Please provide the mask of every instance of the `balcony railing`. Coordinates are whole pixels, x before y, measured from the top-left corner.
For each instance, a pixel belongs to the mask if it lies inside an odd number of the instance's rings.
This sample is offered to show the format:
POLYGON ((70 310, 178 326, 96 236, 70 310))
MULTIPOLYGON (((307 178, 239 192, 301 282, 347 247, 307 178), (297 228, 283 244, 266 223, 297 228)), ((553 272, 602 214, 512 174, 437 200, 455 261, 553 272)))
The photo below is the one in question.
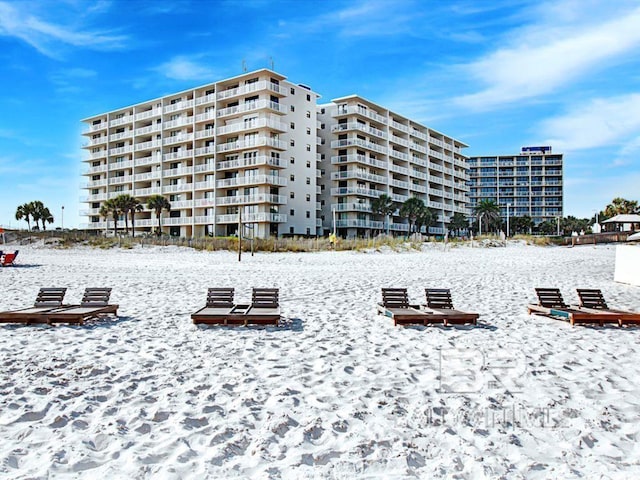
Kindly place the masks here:
POLYGON ((287 178, 274 175, 254 175, 250 176, 246 176, 217 180, 216 183, 216 187, 221 188, 225 188, 233 186, 248 185, 255 185, 264 184, 280 186, 287 186, 288 183, 287 178))
POLYGON ((266 81, 259 81, 252 83, 243 85, 235 88, 218 91, 217 96, 218 100, 221 100, 251 93, 262 90, 268 90, 277 93, 284 93, 283 87, 272 82, 266 81))
MULTIPOLYGON (((256 213, 242 213, 242 223, 260 223, 264 222, 279 223, 283 223, 287 221, 287 215, 285 214, 260 212, 256 213)), ((216 215, 216 223, 238 223, 239 219, 239 214, 229 214, 225 215, 216 215)))
POLYGON ((284 113, 285 111, 284 105, 264 99, 263 100, 259 100, 248 102, 238 105, 221 109, 217 111, 217 116, 220 117, 243 113, 260 109, 269 109, 284 113))
POLYGON ((245 158, 240 158, 233 160, 222 161, 217 163, 217 170, 235 169, 253 166, 266 165, 277 167, 283 167, 280 158, 263 155, 245 158))
POLYGON ((218 135, 224 135, 246 130, 261 128, 269 128, 283 132, 287 132, 288 128, 286 124, 273 118, 260 118, 249 121, 242 121, 218 127, 217 131, 218 135))
POLYGON ((226 152, 256 147, 267 146, 283 150, 287 150, 287 143, 277 139, 262 136, 258 136, 250 140, 231 142, 218 144, 216 148, 217 152, 226 152))
POLYGON ((226 196, 216 198, 216 205, 228 205, 251 204, 261 203, 282 204, 287 204, 287 197, 282 195, 262 194, 256 194, 254 195, 248 195, 226 196))

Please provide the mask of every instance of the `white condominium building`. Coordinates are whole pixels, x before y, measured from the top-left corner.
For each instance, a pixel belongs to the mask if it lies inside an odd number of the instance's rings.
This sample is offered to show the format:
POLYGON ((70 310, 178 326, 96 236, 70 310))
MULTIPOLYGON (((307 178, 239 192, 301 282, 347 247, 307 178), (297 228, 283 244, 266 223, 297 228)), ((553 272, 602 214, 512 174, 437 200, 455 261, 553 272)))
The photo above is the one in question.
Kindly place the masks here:
MULTIPOLYGON (((84 161, 87 197, 81 201, 88 203, 86 229, 102 230, 113 227, 113 221, 100 216, 99 211, 104 201, 122 194, 134 196, 145 206, 144 210, 136 214, 136 230, 152 231, 157 224, 155 214, 146 208, 150 195, 161 194, 171 203, 171 212, 162 214, 163 232, 185 237, 237 234, 239 216, 258 238, 276 235, 315 235, 317 231, 316 94, 307 87, 288 82, 284 76, 266 68, 84 119, 87 157, 84 161)), ((124 218, 118 224, 124 226, 124 218)))
POLYGON ((507 214, 511 217, 530 216, 536 225, 544 221, 552 221, 563 216, 563 154, 553 153, 551 146, 537 146, 533 147, 523 147, 518 155, 483 156, 470 158, 470 206, 472 210, 481 200, 492 200, 500 206, 502 217, 506 220, 507 214))
POLYGON ((321 220, 324 233, 331 231, 335 225, 338 235, 348 237, 373 235, 387 229, 386 219, 372 210, 370 203, 384 193, 392 198, 397 209, 390 219, 389 230, 391 234, 408 234, 409 220, 399 216, 399 207, 411 197, 417 197, 437 213, 437 222, 428 231, 433 234, 443 234, 451 216, 455 213, 468 214, 468 170, 467 159, 462 153, 464 143, 356 95, 334 99, 331 103, 318 106, 319 144, 318 152, 321 167, 320 192, 321 220))

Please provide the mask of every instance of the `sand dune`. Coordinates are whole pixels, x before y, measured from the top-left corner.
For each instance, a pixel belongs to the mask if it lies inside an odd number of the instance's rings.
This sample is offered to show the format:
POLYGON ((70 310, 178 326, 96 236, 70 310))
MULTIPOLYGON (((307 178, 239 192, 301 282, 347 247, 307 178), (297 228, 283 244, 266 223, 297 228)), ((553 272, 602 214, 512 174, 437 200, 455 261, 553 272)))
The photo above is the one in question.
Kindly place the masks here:
POLYGON ((248 478, 637 478, 640 474, 640 423, 640 329, 570 327, 567 323, 526 315, 526 303, 534 298, 534 286, 559 286, 569 301, 576 301, 575 287, 601 287, 612 306, 640 310, 640 289, 613 282, 614 247, 542 248, 513 243, 506 248, 427 248, 422 252, 336 252, 244 255, 241 264, 232 252, 199 252, 175 247, 120 250, 21 248, 19 267, 0 269, 0 311, 28 306, 41 286, 67 286, 67 301, 78 301, 85 286, 113 286, 112 301, 120 305, 121 318, 82 326, 0 326, 0 476, 10 478, 248 478), (282 311, 286 318, 280 328, 245 328, 195 327, 188 316, 203 305, 208 286, 235 286, 237 300, 249 299, 251 286, 280 287, 282 311), (406 286, 413 300, 421 301, 427 286, 451 288, 456 307, 481 312, 480 327, 394 327, 391 320, 375 314, 381 287, 406 286))

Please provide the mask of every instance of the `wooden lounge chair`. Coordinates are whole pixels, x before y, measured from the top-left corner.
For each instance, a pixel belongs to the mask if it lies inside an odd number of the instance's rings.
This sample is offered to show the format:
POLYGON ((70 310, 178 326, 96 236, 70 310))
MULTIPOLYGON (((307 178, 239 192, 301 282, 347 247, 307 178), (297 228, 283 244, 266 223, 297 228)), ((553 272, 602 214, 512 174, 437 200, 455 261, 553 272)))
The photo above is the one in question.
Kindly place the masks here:
POLYGON ((117 316, 118 305, 109 303, 112 288, 86 288, 81 301, 80 305, 73 305, 58 309, 48 311, 42 314, 46 319, 47 323, 70 323, 83 324, 85 321, 96 318, 100 318, 107 315, 113 315, 117 316))
MULTIPOLYGON (((279 302, 279 289, 275 288, 252 288, 252 301, 250 306, 243 314, 245 324, 272 325, 278 325, 281 316, 279 302)), ((231 312, 233 317, 235 312, 231 312)))
POLYGON ((0 312, 0 323, 42 323, 46 322, 45 313, 58 309, 63 306, 62 302, 67 289, 65 288, 41 288, 37 296, 33 307, 12 311, 0 312))
POLYGON ((618 320, 620 326, 627 324, 640 324, 640 313, 633 312, 610 308, 607 304, 600 289, 577 289, 580 303, 578 308, 582 311, 593 313, 610 314, 618 320))
POLYGON ((576 308, 572 308, 565 303, 558 288, 535 288, 538 299, 538 304, 529 304, 527 308, 529 314, 543 315, 552 318, 569 321, 572 326, 577 323, 590 324, 597 324, 601 326, 605 323, 619 323, 617 319, 609 314, 598 312, 589 312, 576 308))
POLYGON ((425 325, 433 323, 443 323, 444 319, 420 310, 419 305, 411 305, 409 302, 406 288, 382 288, 382 302, 378 303, 378 313, 388 317, 394 320, 394 325, 420 324, 425 325))
POLYGON ((234 288, 209 288, 208 290, 206 306, 191 315, 192 320, 194 324, 227 324, 227 319, 234 308, 234 288))
POLYGON ((426 288, 425 291, 427 304, 422 306, 423 311, 427 312, 434 315, 442 318, 445 325, 462 324, 470 323, 476 326, 479 315, 478 313, 467 312, 456 310, 453 306, 450 291, 449 289, 426 288))

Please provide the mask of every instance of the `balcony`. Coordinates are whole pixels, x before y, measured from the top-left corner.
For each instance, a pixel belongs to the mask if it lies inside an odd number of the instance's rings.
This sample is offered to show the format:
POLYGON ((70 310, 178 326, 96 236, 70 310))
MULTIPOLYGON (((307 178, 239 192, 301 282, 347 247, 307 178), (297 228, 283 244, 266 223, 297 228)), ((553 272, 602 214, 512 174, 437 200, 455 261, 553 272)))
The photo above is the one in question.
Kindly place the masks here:
POLYGON ((153 140, 151 141, 150 141, 138 143, 134 145, 135 151, 147 150, 148 149, 158 148, 162 146, 162 142, 159 140, 153 140))
POLYGON ((389 184, 394 187, 402 189, 408 189, 409 187, 409 183, 405 181, 403 181, 397 180, 393 178, 389 180, 389 184))
POLYGON ((133 182, 133 175, 124 175, 122 176, 118 176, 110 178, 109 179, 109 185, 118 184, 129 183, 133 182))
POLYGON ((100 122, 100 123, 93 125, 89 125, 83 132, 84 135, 88 134, 105 129, 108 127, 107 123, 105 122, 100 122))
POLYGON ((403 203, 410 199, 409 198, 411 196, 392 193, 390 196, 391 197, 393 201, 401 203, 403 203))
POLYGON ((120 125, 133 122, 134 118, 134 116, 130 114, 128 114, 118 118, 117 118, 110 120, 109 125, 111 127, 119 126, 120 125))
POLYGON ((129 153, 133 151, 133 145, 129 145, 127 146, 114 148, 109 150, 109 154, 110 156, 121 155, 127 153, 129 153))
POLYGON ((167 105, 163 107, 163 112, 166 113, 164 114, 186 109, 193 107, 195 101, 191 100, 184 100, 186 101, 181 101, 173 104, 167 105))
POLYGON ((335 156, 331 157, 331 163, 335 165, 338 164, 356 163, 360 163, 379 168, 383 169, 387 169, 387 163, 379 160, 370 158, 363 155, 343 155, 341 156, 335 156))
POLYGON ((374 127, 368 126, 364 124, 356 122, 346 123, 333 125, 331 129, 332 133, 340 132, 353 131, 351 130, 360 131, 383 139, 387 139, 387 133, 374 127))
POLYGON ((154 132, 158 132, 162 130, 162 125, 160 124, 153 124, 155 125, 151 125, 139 128, 135 130, 135 135, 137 136, 154 133, 154 132))
POLYGON ((394 120, 391 120, 390 125, 393 128, 400 131, 407 133, 409 133, 409 127, 405 125, 399 123, 394 120))
POLYGON ((409 175, 409 169, 404 167, 402 167, 392 163, 390 163, 389 166, 389 170, 392 172, 398 173, 404 175, 409 175))
POLYGON ((168 185, 164 185, 162 188, 163 193, 189 192, 192 191, 193 185, 195 184, 191 183, 180 183, 182 184, 168 185))
POLYGON ((198 114, 195 117, 196 122, 202 122, 211 120, 215 120, 216 116, 214 111, 212 110, 211 110, 204 113, 198 114))
POLYGON ((240 176, 232 178, 217 180, 216 185, 217 188, 226 188, 234 186, 255 185, 265 184, 279 186, 287 186, 288 183, 287 178, 274 175, 253 175, 251 176, 240 176))
POLYGON ((227 205, 254 204, 260 203, 281 204, 287 204, 287 197, 282 195, 262 194, 257 194, 255 195, 248 195, 226 196, 216 198, 216 204, 220 206, 227 205))
POLYGON ((138 182, 139 181, 145 181, 149 180, 158 179, 160 178, 160 172, 158 171, 154 171, 152 172, 135 174, 134 177, 134 181, 138 182))
POLYGON ((135 120, 137 121, 155 117, 161 115, 161 110, 162 109, 158 108, 157 109, 153 109, 141 112, 135 114, 135 120))
POLYGON ((336 228, 361 228, 378 229, 380 230, 384 228, 384 222, 379 221, 375 221, 356 219, 340 219, 336 221, 336 228))
MULTIPOLYGON (((265 222, 276 223, 283 223, 287 221, 287 215, 285 214, 260 212, 256 213, 242 213, 242 220, 243 224, 250 223, 261 223, 265 222)), ((229 214, 225 215, 216 215, 216 223, 238 223, 239 218, 239 214, 229 214)))
POLYGON ((355 138, 347 138, 349 139, 335 140, 331 142, 331 148, 338 149, 336 148, 356 147, 360 147, 375 151, 379 153, 386 154, 387 150, 386 146, 376 144, 368 141, 355 138))
POLYGON ((193 133, 189 133, 191 134, 185 134, 167 137, 166 136, 163 140, 163 145, 167 145, 192 141, 194 137, 193 133))
POLYGON ((160 187, 150 187, 152 188, 147 188, 137 189, 133 190, 136 197, 141 197, 148 196, 156 194, 161 194, 161 191, 160 187))
POLYGON ((211 138, 215 136, 215 129, 213 128, 207 128, 203 130, 199 130, 195 132, 195 139, 210 138, 211 138))
POLYGON ((203 147, 197 148, 195 150, 195 154, 196 156, 207 155, 214 155, 216 151, 216 150, 215 146, 205 146, 207 147, 203 147))
POLYGON ((222 117, 244 113, 261 109, 269 109, 281 113, 286 113, 285 106, 281 105, 281 104, 264 99, 265 100, 260 100, 248 102, 235 106, 224 108, 217 111, 217 117, 222 117))
POLYGON ((210 198, 203 198, 194 200, 194 207, 212 207, 216 205, 216 199, 212 197, 208 197, 210 198))
POLYGON ((89 168, 82 173, 82 175, 90 175, 98 173, 106 172, 108 168, 106 164, 103 164, 98 166, 89 168))
POLYGON ((250 140, 230 142, 218 144, 216 149, 219 153, 258 147, 265 146, 282 150, 287 150, 287 143, 278 139, 262 136, 258 136, 250 140))
POLYGON ((215 102, 216 97, 215 93, 211 93, 206 95, 198 97, 195 98, 195 105, 201 105, 210 103, 215 102))
POLYGON ((92 180, 87 182, 82 185, 82 188, 95 188, 99 187, 106 186, 108 182, 107 179, 102 179, 98 180, 92 180))
POLYGON ((351 114, 355 114, 360 115, 386 125, 387 121, 386 117, 380 115, 376 112, 369 109, 351 105, 349 106, 344 106, 337 109, 333 110, 332 115, 334 117, 347 115, 351 114))
POLYGON ((275 118, 271 117, 260 118, 249 121, 242 121, 236 122, 222 126, 217 128, 218 135, 232 134, 237 132, 262 128, 268 128, 282 132, 288 131, 288 126, 284 123, 279 121, 275 118))
POLYGON ((331 204, 331 211, 342 212, 347 212, 351 211, 360 212, 371 213, 371 205, 367 203, 362 203, 349 202, 343 203, 331 204))
POLYGON ((348 170, 346 171, 338 172, 334 172, 330 175, 332 180, 349 179, 360 179, 378 183, 382 184, 386 184, 387 179, 386 177, 359 170, 348 170))
POLYGON ((193 167, 179 167, 181 168, 168 169, 164 169, 162 173, 164 177, 166 177, 187 176, 188 174, 190 176, 193 172, 193 167))
POLYGON ((123 139, 132 137, 134 132, 133 130, 129 130, 124 132, 113 134, 109 136, 109 141, 112 142, 117 141, 123 139))
POLYGON ((331 188, 331 195, 334 196, 354 195, 367 196, 376 198, 385 192, 381 190, 376 190, 364 188, 356 187, 341 187, 337 188, 331 188))
POLYGON ((283 95, 285 95, 286 90, 279 85, 272 82, 265 80, 243 85, 238 87, 220 91, 217 94, 217 99, 222 100, 255 92, 265 90, 283 95))
POLYGON ((162 155, 163 161, 177 160, 180 159, 189 158, 192 156, 193 150, 191 149, 181 149, 183 150, 162 155))
POLYGON ((401 160, 408 161, 409 159, 409 155, 405 153, 399 151, 392 148, 390 148, 389 151, 389 155, 393 157, 397 158, 401 160))
POLYGON ((240 158, 233 160, 222 161, 217 163, 217 170, 237 169, 247 167, 265 165, 276 167, 284 167, 280 159, 280 158, 263 155, 246 158, 240 158))
POLYGON ((192 125, 193 123, 193 117, 191 116, 185 116, 187 117, 183 117, 168 121, 164 122, 163 126, 165 130, 166 129, 175 128, 186 125, 192 125))

